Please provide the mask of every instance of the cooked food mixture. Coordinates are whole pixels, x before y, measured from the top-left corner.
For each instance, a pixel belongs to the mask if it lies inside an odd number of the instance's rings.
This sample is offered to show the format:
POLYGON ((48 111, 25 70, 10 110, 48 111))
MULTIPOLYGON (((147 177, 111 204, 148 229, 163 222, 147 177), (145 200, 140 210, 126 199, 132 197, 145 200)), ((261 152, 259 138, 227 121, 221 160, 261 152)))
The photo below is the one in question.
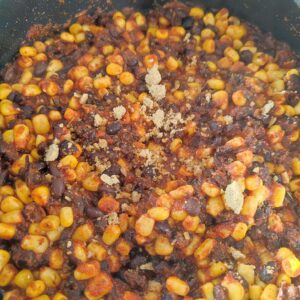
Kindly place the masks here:
POLYGON ((300 299, 300 226, 300 138, 300 82, 297 57, 288 46, 231 15, 227 9, 211 12, 198 7, 188 7, 176 1, 143 14, 132 9, 107 13, 96 11, 92 16, 85 14, 63 31, 49 38, 26 42, 20 47, 17 59, 3 70, 3 80, 0 86, 1 169, 0 178, 0 283, 5 300, 79 300, 83 299, 164 300, 180 299, 255 300, 300 299))

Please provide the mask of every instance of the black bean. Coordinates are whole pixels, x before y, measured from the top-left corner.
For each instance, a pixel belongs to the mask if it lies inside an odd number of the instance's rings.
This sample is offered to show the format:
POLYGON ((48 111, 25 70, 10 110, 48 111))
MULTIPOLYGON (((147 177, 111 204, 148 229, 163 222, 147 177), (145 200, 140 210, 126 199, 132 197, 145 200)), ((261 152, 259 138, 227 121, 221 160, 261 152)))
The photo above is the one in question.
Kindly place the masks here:
POLYGON ((31 117, 33 113, 33 108, 30 106, 24 105, 26 106, 21 106, 22 112, 22 117, 26 119, 31 117))
POLYGON ((106 133, 110 135, 114 135, 118 133, 121 130, 122 126, 120 122, 116 121, 117 122, 113 122, 107 125, 106 129, 106 133))
POLYGON ((185 203, 185 208, 188 213, 193 216, 199 215, 200 214, 201 206, 199 199, 195 198, 189 198, 185 203))
POLYGON ((9 94, 8 99, 18 104, 21 104, 22 103, 24 99, 22 95, 15 91, 13 91, 9 94))
POLYGON ((17 74, 18 76, 16 69, 14 65, 12 65, 8 67, 4 75, 4 81, 7 82, 11 82, 15 80, 16 80, 17 74))
POLYGON ((38 77, 39 77, 43 76, 46 72, 48 65, 48 63, 44 61, 41 61, 37 63, 34 67, 34 75, 38 77))
POLYGON ((94 219, 98 218, 103 216, 103 214, 98 208, 94 207, 87 207, 86 210, 86 214, 89 218, 94 219))
POLYGON ((267 283, 271 282, 276 279, 276 278, 278 275, 278 267, 276 262, 275 261, 271 261, 263 265, 259 272, 259 277, 263 282, 267 283))
POLYGON ((218 284, 214 286, 214 290, 213 292, 215 299, 222 300, 227 300, 228 298, 228 296, 225 288, 219 284, 218 284))
POLYGON ((252 62, 253 55, 251 51, 249 50, 244 50, 240 52, 240 60, 246 64, 248 64, 252 62))
POLYGON ((186 30, 187 28, 187 30, 192 28, 194 24, 194 18, 190 16, 188 16, 182 19, 182 25, 186 30))
POLYGON ((58 177, 60 177, 62 174, 60 170, 58 169, 57 164, 56 162, 49 162, 49 167, 51 175, 58 177))
POLYGON ((53 196, 58 198, 62 196, 64 194, 65 188, 65 183, 63 178, 59 177, 54 177, 52 181, 51 189, 52 193, 53 196))
POLYGON ((77 147, 72 142, 65 140, 64 141, 60 143, 59 147, 60 153, 61 156, 65 156, 68 155, 73 154, 77 151, 77 147))
POLYGON ((2 186, 6 181, 8 174, 8 170, 0 170, 0 186, 2 186))

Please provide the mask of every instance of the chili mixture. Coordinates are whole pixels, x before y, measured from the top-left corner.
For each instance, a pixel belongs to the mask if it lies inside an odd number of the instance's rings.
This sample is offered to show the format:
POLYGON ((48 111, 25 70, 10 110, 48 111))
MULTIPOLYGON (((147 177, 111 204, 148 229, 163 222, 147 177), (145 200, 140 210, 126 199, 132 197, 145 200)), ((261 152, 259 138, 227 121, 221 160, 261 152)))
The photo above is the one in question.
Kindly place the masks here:
POLYGON ((115 299, 132 300, 201 300, 255 300, 300 299, 300 225, 300 141, 299 137, 300 93, 299 60, 289 47, 230 14, 226 8, 212 12, 199 7, 190 7, 178 2, 172 2, 143 14, 131 8, 117 11, 81 15, 76 22, 49 38, 25 41, 15 60, 2 71, 3 79, 0 85, 0 163, 0 284, 5 300, 81 300, 115 299))

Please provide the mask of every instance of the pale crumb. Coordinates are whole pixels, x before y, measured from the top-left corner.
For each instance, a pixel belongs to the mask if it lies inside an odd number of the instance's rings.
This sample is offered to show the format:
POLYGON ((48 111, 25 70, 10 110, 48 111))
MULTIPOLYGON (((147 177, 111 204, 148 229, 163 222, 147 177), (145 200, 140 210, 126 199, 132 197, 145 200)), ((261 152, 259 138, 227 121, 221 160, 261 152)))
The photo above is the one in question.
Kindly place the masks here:
POLYGON ((101 149, 106 149, 108 146, 108 144, 106 140, 104 139, 99 139, 98 144, 101 149))
POLYGON ((191 33, 189 31, 185 36, 183 40, 183 42, 189 42, 191 37, 191 33))
POLYGON ((155 85, 148 86, 148 89, 150 93, 154 99, 154 100, 159 101, 166 97, 166 87, 164 85, 160 84, 157 84, 155 85))
POLYGON ((45 156, 45 161, 49 162, 51 161, 55 161, 58 157, 59 153, 59 149, 58 145, 55 144, 51 144, 47 150, 45 156))
POLYGON ((104 126, 106 123, 107 122, 105 118, 102 117, 98 114, 97 113, 94 117, 94 126, 97 127, 104 126))
POLYGON ((274 102, 271 100, 270 100, 262 107, 261 111, 262 115, 267 116, 274 106, 274 102))
POLYGON ((146 84, 150 86, 152 85, 156 85, 160 83, 162 78, 158 68, 158 65, 156 64, 150 69, 148 69, 148 73, 146 74, 145 79, 146 84))
POLYGON ((143 106, 144 104, 147 108, 152 109, 154 105, 154 103, 150 98, 146 97, 143 101, 143 106))
POLYGON ((226 124, 229 125, 233 123, 233 117, 229 115, 226 115, 223 117, 226 124))
POLYGON ((118 215, 116 212, 112 212, 114 213, 109 213, 111 214, 107 215, 107 220, 109 225, 115 225, 120 223, 118 215))
POLYGON ((254 173, 259 173, 260 169, 259 167, 255 167, 253 170, 254 173))
POLYGON ((224 199, 225 197, 225 202, 228 207, 233 210, 235 214, 239 214, 241 211, 244 203, 244 199, 243 192, 241 185, 237 181, 233 181, 231 184, 227 185, 225 192, 224 199))
POLYGON ((46 173, 45 178, 47 181, 47 182, 51 182, 53 177, 51 174, 47 174, 46 173))
POLYGON ((113 109, 113 114, 116 120, 121 120, 126 113, 126 110, 124 106, 120 105, 121 106, 118 106, 114 108, 113 109))
POLYGON ((158 109, 152 116, 152 118, 151 118, 153 122, 157 128, 161 128, 163 126, 164 122, 165 114, 163 110, 162 109, 158 109))
POLYGON ((87 101, 89 96, 87 93, 85 93, 81 95, 79 100, 80 104, 86 104, 87 101))
POLYGON ((119 180, 116 175, 109 176, 106 174, 102 174, 101 177, 100 177, 103 182, 109 185, 119 184, 120 183, 119 180))
POLYGON ((243 259, 246 257, 242 252, 232 247, 229 247, 229 251, 234 259, 236 260, 243 259))
POLYGON ((72 241, 68 241, 67 244, 67 248, 70 248, 72 245, 72 241))
POLYGON ((132 202, 137 203, 135 202, 139 202, 141 198, 141 194, 136 191, 133 191, 131 195, 131 198, 132 202))
POLYGON ((206 102, 210 103, 212 96, 212 94, 211 93, 207 93, 206 92, 205 97, 206 102))
POLYGON ((128 211, 129 207, 130 206, 126 203, 122 203, 121 205, 121 209, 123 213, 124 212, 128 211))
POLYGON ((192 59, 190 66, 191 64, 191 66, 195 66, 197 63, 197 56, 193 56, 192 59))
POLYGON ((154 271, 154 268, 152 263, 150 262, 142 265, 140 265, 140 269, 143 270, 147 270, 154 271))
POLYGON ((159 293, 160 293, 160 292, 162 289, 162 284, 160 282, 152 280, 151 279, 148 283, 148 291, 159 293))
POLYGON ((268 125, 268 129, 269 128, 276 123, 277 119, 278 118, 273 117, 272 116, 268 125))
POLYGON ((184 232, 183 235, 186 240, 190 240, 190 236, 188 232, 184 232))

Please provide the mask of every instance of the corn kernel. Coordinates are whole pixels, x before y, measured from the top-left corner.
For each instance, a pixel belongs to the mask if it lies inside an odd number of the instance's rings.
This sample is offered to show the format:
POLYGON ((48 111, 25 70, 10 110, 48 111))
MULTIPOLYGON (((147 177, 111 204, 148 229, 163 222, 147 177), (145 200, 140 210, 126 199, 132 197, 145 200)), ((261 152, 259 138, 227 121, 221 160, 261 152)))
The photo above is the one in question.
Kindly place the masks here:
POLYGON ((31 192, 31 196, 33 200, 34 201, 41 206, 45 206, 48 202, 50 198, 50 192, 48 187, 43 185, 36 188, 31 192))
POLYGON ((104 272, 100 271, 100 273, 95 277, 89 280, 85 289, 84 294, 88 299, 89 300, 95 300, 100 299, 107 294, 110 293, 113 287, 113 283, 111 277, 107 274, 104 272))
POLYGON ((26 296, 30 298, 36 297, 41 295, 44 291, 46 287, 44 282, 41 280, 36 280, 31 282, 30 282, 26 288, 26 296))
POLYGON ((71 226, 73 224, 74 220, 73 212, 72 207, 62 207, 60 211, 60 222, 62 226, 66 228, 71 226))
POLYGON ((12 91, 12 89, 10 85, 6 83, 1 83, 0 86, 0 99, 2 100, 7 99, 7 98, 12 91))
POLYGON ((197 249, 194 254, 194 255, 198 262, 204 259, 209 256, 212 251, 216 245, 216 240, 209 238, 205 240, 204 240, 201 244, 197 249))
POLYGON ((92 173, 86 177, 82 182, 82 184, 85 189, 89 191, 94 191, 94 192, 98 190, 99 186, 101 185, 101 181, 99 177, 96 173, 92 173))
POLYGON ((0 113, 4 116, 10 116, 18 114, 18 110, 14 107, 13 102, 12 102, 9 100, 2 100, 0 103, 0 113))
POLYGON ((4 287, 10 284, 10 283, 13 279, 17 272, 16 268, 11 264, 6 264, 3 268, 1 272, 0 273, 0 287, 4 287))
POLYGON ((63 40, 65 42, 73 43, 75 40, 74 36, 70 33, 66 32, 62 32, 60 35, 61 40, 63 40))
POLYGON ((198 7, 194 7, 190 9, 189 15, 197 19, 201 19, 204 15, 204 10, 202 8, 198 7))
POLYGON ((24 269, 19 272, 18 273, 15 277, 13 281, 15 285, 17 285, 19 288, 26 289, 27 287, 34 279, 33 275, 30 270, 26 269, 24 269))
POLYGON ((54 295, 53 300, 68 300, 68 298, 63 294, 59 292, 54 295))
POLYGON ((150 217, 154 219, 156 221, 162 221, 166 220, 169 216, 170 214, 170 210, 166 207, 154 207, 150 209, 149 209, 147 213, 148 213, 150 217))
POLYGON ((190 289, 187 283, 179 278, 175 276, 171 276, 167 278, 166 283, 166 287, 168 291, 177 295, 181 296, 185 296, 188 294, 190 289))
POLYGON ((37 114, 39 115, 35 115, 32 119, 33 126, 36 133, 39 134, 47 134, 50 130, 50 124, 47 116, 43 114, 37 114))
POLYGON ((112 63, 108 64, 106 68, 106 72, 107 74, 112 76, 116 76, 121 74, 123 70, 123 67, 120 65, 115 63, 112 63))
POLYGON ((46 232, 58 229, 58 228, 60 224, 60 220, 58 216, 54 215, 49 215, 47 216, 41 220, 40 224, 40 228, 44 231, 46 232))
POLYGON ((119 238, 121 234, 121 230, 119 225, 108 225, 105 230, 102 237, 103 242, 108 245, 111 245, 116 242, 118 238, 119 238))
POLYGON ((129 72, 122 72, 120 75, 119 79, 122 84, 127 85, 131 85, 134 81, 135 79, 133 74, 129 72))
POLYGON ((86 280, 94 277, 100 273, 100 265, 98 261, 94 260, 93 261, 81 263, 82 264, 78 265, 74 272, 74 276, 76 280, 86 280))
POLYGON ((278 289, 276 285, 272 284, 268 284, 264 289, 261 295, 260 300, 275 300, 277 299, 278 289))
POLYGON ((21 47, 19 51, 22 56, 28 57, 32 57, 36 55, 37 54, 37 50, 33 47, 29 46, 24 46, 22 47, 21 47))
POLYGON ((22 89, 22 94, 27 97, 34 97, 39 95, 43 92, 42 91, 38 85, 34 84, 26 84, 28 85, 24 85, 22 89))
POLYGON ((212 39, 211 38, 204 40, 204 41, 202 45, 203 50, 207 53, 210 54, 214 53, 215 51, 215 41, 212 39))
POLYGON ((54 270, 48 267, 42 267, 39 274, 40 276, 40 278, 45 284, 48 288, 54 288, 58 286, 60 284, 61 280, 60 276, 57 271, 54 270))
POLYGON ((21 248, 25 250, 30 250, 38 254, 43 253, 48 249, 49 243, 47 238, 43 236, 39 235, 30 235, 30 234, 23 237, 21 244, 21 248))
POLYGON ((162 235, 160 235, 156 238, 155 242, 155 246, 154 244, 155 251, 157 255, 166 256, 170 255, 173 251, 174 247, 171 244, 168 238, 162 235))
POLYGON ((146 215, 141 215, 139 219, 136 221, 135 228, 136 232, 141 235, 145 237, 149 236, 152 233, 155 223, 154 219, 151 218, 146 215))
POLYGON ((28 186, 24 181, 17 179, 15 182, 15 189, 17 197, 25 204, 32 202, 32 200, 30 197, 30 190, 28 186))
POLYGON ((215 78, 214 78, 207 80, 207 83, 209 87, 210 88, 216 90, 224 90, 225 86, 225 84, 223 80, 215 78))

